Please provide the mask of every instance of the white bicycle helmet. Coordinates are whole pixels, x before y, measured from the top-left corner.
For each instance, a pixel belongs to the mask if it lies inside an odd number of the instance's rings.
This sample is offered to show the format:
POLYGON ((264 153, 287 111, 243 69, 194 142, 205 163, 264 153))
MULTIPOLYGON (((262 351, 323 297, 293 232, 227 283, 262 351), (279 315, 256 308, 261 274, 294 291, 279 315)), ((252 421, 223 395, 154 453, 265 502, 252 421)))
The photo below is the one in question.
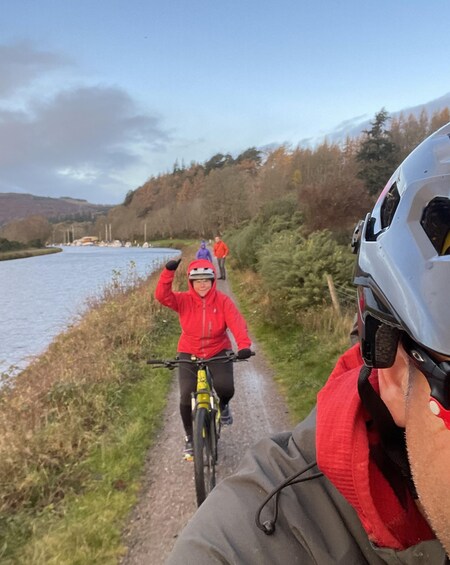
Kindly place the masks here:
MULTIPOLYGON (((450 187, 450 122, 427 138, 408 156, 391 177, 372 211, 356 228, 352 244, 358 255, 354 280, 358 290, 358 328, 363 359, 368 367, 390 367, 393 363, 400 338, 411 358, 428 379, 431 389, 430 407, 434 413, 450 409, 449 383, 450 379, 450 363, 437 361, 435 353, 450 356, 450 187)), ((450 428, 450 411, 446 417, 439 413, 450 428)))
POLYGON ((188 275, 188 279, 191 280, 206 279, 210 279, 214 280, 215 276, 214 270, 212 268, 206 267, 198 267, 190 270, 188 275))

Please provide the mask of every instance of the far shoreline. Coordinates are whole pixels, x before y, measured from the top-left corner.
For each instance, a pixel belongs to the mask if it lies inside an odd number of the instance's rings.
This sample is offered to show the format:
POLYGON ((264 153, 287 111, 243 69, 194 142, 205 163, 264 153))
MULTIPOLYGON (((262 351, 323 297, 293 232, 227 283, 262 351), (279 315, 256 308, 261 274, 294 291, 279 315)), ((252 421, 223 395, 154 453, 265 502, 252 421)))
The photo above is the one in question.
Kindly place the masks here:
POLYGON ((57 248, 51 247, 53 248, 29 249, 16 250, 4 252, 0 252, 0 261, 26 258, 62 252, 62 248, 57 248))

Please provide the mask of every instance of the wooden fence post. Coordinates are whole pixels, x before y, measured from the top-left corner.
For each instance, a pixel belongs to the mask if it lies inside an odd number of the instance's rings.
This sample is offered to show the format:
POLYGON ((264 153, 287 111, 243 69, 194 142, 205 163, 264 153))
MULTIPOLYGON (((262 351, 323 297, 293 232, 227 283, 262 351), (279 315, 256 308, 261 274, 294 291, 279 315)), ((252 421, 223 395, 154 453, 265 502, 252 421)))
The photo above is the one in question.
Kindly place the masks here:
POLYGON ((335 287, 332 278, 329 274, 326 274, 327 281, 330 293, 333 306, 335 310, 340 317, 341 314, 341 310, 335 287))

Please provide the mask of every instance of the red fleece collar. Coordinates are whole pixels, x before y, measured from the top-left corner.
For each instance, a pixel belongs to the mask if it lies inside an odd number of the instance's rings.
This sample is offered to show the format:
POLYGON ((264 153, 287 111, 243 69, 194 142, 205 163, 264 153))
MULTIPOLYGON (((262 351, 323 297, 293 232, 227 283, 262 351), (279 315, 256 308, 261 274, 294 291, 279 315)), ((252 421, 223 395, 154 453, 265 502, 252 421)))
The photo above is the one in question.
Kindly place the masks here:
MULTIPOLYGON (((357 390, 357 381, 363 362, 356 344, 341 357, 323 389, 319 392, 317 406, 317 461, 320 469, 355 509, 371 541, 382 547, 387 547, 400 550, 424 540, 434 538, 433 534, 411 498, 405 512, 387 481, 375 465, 369 459, 369 442, 366 425, 369 416, 362 406, 357 390)), ((377 374, 374 370, 371 379, 377 387, 377 374)))

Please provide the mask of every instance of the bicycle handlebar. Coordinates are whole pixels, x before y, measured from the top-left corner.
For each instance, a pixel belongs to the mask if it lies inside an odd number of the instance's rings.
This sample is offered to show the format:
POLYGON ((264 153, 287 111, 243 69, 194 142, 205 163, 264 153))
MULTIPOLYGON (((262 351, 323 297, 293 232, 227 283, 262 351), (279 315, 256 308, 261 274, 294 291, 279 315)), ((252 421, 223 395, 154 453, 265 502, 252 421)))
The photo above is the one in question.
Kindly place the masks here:
MULTIPOLYGON (((248 359, 241 359, 237 357, 236 353, 230 352, 229 354, 218 356, 212 357, 207 359, 203 358, 187 359, 178 359, 178 358, 167 360, 157 360, 151 359, 147 360, 147 364, 152 365, 157 365, 160 367, 170 368, 174 368, 178 364, 182 363, 193 364, 198 366, 202 364, 208 364, 212 362, 222 361, 223 363, 230 362, 234 362, 245 361, 248 359)), ((251 351, 251 356, 255 355, 255 351, 251 351)))

